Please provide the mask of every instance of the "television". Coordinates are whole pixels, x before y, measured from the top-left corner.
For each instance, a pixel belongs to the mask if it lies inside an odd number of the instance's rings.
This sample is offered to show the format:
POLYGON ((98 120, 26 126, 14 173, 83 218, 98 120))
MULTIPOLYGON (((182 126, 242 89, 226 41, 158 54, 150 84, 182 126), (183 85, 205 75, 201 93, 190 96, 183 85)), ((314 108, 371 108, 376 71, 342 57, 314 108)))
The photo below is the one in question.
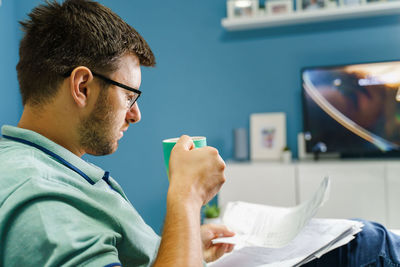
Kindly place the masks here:
POLYGON ((303 107, 303 128, 306 153, 334 153, 344 157, 400 157, 400 61, 387 61, 370 63, 352 64, 337 66, 308 67, 301 70, 303 107))

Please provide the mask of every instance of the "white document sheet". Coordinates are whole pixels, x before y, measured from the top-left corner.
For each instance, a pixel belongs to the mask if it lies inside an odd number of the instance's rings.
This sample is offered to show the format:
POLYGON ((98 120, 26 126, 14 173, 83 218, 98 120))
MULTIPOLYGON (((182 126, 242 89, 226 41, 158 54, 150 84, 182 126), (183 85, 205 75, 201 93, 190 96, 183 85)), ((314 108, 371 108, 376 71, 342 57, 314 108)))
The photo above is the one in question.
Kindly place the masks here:
POLYGON ((284 207, 277 207, 241 202, 229 202, 223 217, 223 223, 236 233, 236 236, 228 238, 218 238, 213 240, 213 243, 228 243, 235 244, 239 247, 248 246, 252 246, 274 248, 279 248, 284 246, 294 239, 316 213, 319 207, 322 206, 329 196, 329 191, 330 181, 327 176, 322 182, 319 188, 311 199, 297 206, 288 208, 284 207))
POLYGON ((332 249, 345 244, 351 240, 355 234, 361 231, 362 223, 356 221, 335 219, 312 219, 297 236, 283 248, 271 248, 252 246, 244 247, 240 249, 236 249, 231 253, 226 255, 217 261, 207 266, 214 267, 279 267, 298 266, 318 257, 332 249))

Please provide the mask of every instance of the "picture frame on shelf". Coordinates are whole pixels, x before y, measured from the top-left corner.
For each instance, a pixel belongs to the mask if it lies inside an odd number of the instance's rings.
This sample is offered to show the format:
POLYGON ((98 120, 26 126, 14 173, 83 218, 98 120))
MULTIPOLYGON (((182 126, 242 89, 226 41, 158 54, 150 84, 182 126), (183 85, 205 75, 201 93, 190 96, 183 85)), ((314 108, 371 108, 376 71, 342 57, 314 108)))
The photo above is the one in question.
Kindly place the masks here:
POLYGON ((293 2, 290 0, 269 0, 265 1, 265 6, 266 14, 269 15, 277 15, 288 14, 293 12, 293 2))
POLYGON ((327 8, 328 6, 328 0, 297 0, 296 3, 296 11, 309 11, 322 10, 327 8))
POLYGON ((250 119, 250 150, 251 160, 259 161, 262 160, 280 160, 282 153, 283 149, 286 145, 286 115, 282 111, 277 113, 259 113, 251 114, 250 119))
POLYGON ((329 9, 330 8, 337 8, 339 6, 339 2, 338 1, 340 0, 325 0, 325 7, 329 9))
POLYGON ((363 5, 367 3, 367 0, 339 0, 339 5, 343 7, 344 6, 352 6, 363 5))
POLYGON ((227 0, 227 17, 230 18, 250 17, 258 15, 259 11, 259 1, 257 0, 227 0))

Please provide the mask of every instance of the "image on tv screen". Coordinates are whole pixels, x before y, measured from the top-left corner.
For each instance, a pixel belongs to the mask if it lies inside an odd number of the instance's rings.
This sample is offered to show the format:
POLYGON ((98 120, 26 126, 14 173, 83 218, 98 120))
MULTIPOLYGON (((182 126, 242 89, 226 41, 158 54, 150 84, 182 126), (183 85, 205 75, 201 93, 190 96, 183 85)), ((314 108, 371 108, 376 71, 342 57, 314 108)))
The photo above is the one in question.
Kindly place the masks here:
POLYGON ((353 156, 393 154, 400 155, 400 61, 383 62, 329 67, 320 67, 306 68, 302 70, 303 104, 303 111, 304 133, 306 141, 306 151, 310 153, 318 151, 339 153, 343 155, 353 156))

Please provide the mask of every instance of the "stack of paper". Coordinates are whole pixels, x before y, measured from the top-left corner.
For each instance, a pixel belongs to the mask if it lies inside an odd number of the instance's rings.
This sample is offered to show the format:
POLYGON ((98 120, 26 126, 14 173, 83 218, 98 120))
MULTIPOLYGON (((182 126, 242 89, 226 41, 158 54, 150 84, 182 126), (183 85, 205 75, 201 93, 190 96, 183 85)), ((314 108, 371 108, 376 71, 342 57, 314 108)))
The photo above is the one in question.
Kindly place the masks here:
POLYGON ((212 241, 216 243, 231 243, 236 245, 234 251, 208 266, 217 267, 228 267, 278 266, 298 266, 324 254, 337 247, 344 245, 354 238, 355 234, 361 231, 362 223, 356 221, 332 219, 312 219, 321 205, 327 200, 329 193, 329 178, 325 178, 320 187, 310 200, 295 207, 289 208, 284 208, 241 202, 234 202, 228 203, 223 219, 224 224, 236 233, 235 237, 225 238, 219 238, 212 241))

